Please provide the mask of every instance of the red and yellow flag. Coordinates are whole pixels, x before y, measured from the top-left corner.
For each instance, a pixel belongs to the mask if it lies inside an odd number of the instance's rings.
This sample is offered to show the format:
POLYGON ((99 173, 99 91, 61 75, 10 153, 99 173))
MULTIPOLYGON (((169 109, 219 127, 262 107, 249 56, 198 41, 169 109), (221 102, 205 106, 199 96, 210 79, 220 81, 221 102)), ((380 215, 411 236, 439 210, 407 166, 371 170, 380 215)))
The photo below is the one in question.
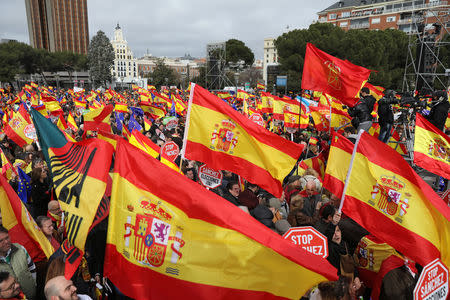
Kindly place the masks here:
POLYGON ((312 44, 308 43, 306 49, 301 86, 304 89, 324 92, 338 99, 352 108, 359 98, 358 94, 361 88, 367 81, 370 74, 371 70, 353 64, 347 60, 342 60, 318 49, 312 44))
POLYGON ((19 109, 19 112, 14 112, 13 117, 9 121, 5 128, 5 134, 19 146, 22 147, 28 144, 33 143, 36 139, 36 132, 33 124, 32 124, 29 116, 25 109, 19 109))
POLYGON ((272 113, 273 111, 273 100, 275 96, 274 96, 267 92, 261 92, 261 107, 259 108, 262 113, 272 113))
POLYGON ((16 170, 11 163, 4 153, 2 149, 0 147, 0 161, 1 165, 0 167, 1 173, 8 181, 12 179, 12 174, 15 174, 17 177, 18 175, 18 174, 16 170))
POLYGON ((265 84, 261 83, 257 83, 257 89, 265 90, 266 87, 265 84))
POLYGON ((330 107, 328 107, 320 104, 317 106, 310 106, 310 113, 315 125, 316 130, 321 131, 328 131, 330 128, 330 107))
POLYGON ((323 153, 321 152, 320 154, 314 157, 304 160, 300 161, 298 165, 299 174, 297 175, 303 175, 306 170, 310 168, 314 169, 319 175, 319 179, 322 183, 325 173, 325 161, 323 153))
POLYGON ((450 138, 428 121, 421 115, 417 113, 416 116, 416 121, 414 147, 414 163, 423 168, 440 176, 450 179, 450 138))
POLYGON ((77 132, 78 131, 78 127, 73 116, 71 112, 69 112, 67 119, 67 124, 70 129, 72 129, 73 132, 77 132))
POLYGON ((116 112, 127 113, 128 111, 128 107, 126 103, 119 102, 115 104, 114 111, 116 112))
POLYGON ((253 122, 243 115, 236 111, 219 98, 197 85, 192 84, 183 148, 187 158, 200 161, 215 169, 222 170, 228 170, 238 174, 276 196, 280 198, 282 191, 282 182, 295 165, 302 151, 304 146, 286 140, 279 136, 268 131, 261 126, 253 122))
POLYGON ((84 130, 88 130, 97 131, 101 130, 107 132, 111 132, 110 119, 111 112, 113 111, 113 105, 110 105, 97 109, 92 110, 87 113, 83 115, 84 121, 84 130))
POLYGON ((189 295, 201 299, 299 299, 310 288, 319 282, 334 278, 336 271, 326 260, 312 255, 288 242, 236 207, 182 175, 171 170, 124 141, 119 141, 117 147, 105 258, 105 275, 127 296, 137 299, 175 299, 189 295))
POLYGON ((350 164, 353 148, 353 143, 349 140, 343 136, 333 131, 332 140, 331 144, 324 177, 324 181, 323 186, 337 197, 341 199, 345 183, 348 168, 350 164))
MULTIPOLYGON (((356 149, 353 155, 345 188, 345 200, 343 204, 343 212, 373 234, 423 266, 437 258, 441 259, 446 265, 450 267, 450 209, 432 189, 410 166, 398 153, 366 132, 362 132, 355 145, 356 149)), ((340 167, 345 168, 344 163, 340 167)))
POLYGON ((16 242, 25 247, 30 256, 35 262, 45 260, 43 259, 48 258, 53 254, 54 250, 49 241, 39 229, 35 222, 18 196, 3 176, 0 176, 0 209, 2 217, 2 225, 8 230, 12 242, 16 242))

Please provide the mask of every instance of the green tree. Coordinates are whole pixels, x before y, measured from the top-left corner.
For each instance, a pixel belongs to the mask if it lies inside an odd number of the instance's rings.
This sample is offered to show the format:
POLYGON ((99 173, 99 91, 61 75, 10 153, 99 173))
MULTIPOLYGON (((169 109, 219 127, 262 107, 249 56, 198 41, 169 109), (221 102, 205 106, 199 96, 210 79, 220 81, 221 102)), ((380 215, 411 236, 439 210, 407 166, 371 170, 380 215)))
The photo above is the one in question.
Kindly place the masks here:
POLYGON ((157 59, 155 63, 155 67, 152 72, 147 75, 148 78, 152 78, 151 82, 155 87, 159 88, 160 86, 169 85, 176 85, 180 83, 180 78, 175 74, 174 70, 169 67, 164 63, 163 59, 157 59))
POLYGON ((250 48, 245 45, 245 43, 239 40, 235 39, 229 39, 226 43, 226 62, 229 63, 237 63, 241 60, 244 61, 246 67, 248 67, 252 65, 254 61, 254 55, 250 48))
POLYGON ((88 52, 88 64, 90 72, 90 76, 93 82, 93 85, 103 84, 106 86, 107 82, 112 80, 111 69, 113 65, 115 56, 113 47, 103 31, 99 30, 90 42, 88 52))
POLYGON ((27 74, 34 73, 36 69, 36 54, 34 49, 28 45, 20 42, 11 41, 9 42, 0 44, 0 81, 6 82, 10 82, 14 81, 17 74, 27 74))
POLYGON ((199 75, 193 78, 192 79, 191 81, 203 87, 207 86, 206 85, 206 66, 203 66, 199 67, 199 75))
POLYGON ((342 59, 347 59, 353 63, 377 71, 372 73, 369 80, 374 84, 397 90, 401 88, 407 51, 408 39, 407 35, 403 32, 398 30, 370 31, 364 30, 353 30, 345 31, 338 27, 331 24, 321 23, 311 24, 308 29, 299 30, 295 30, 285 33, 276 39, 275 43, 278 53, 280 65, 280 75, 288 75, 288 90, 299 91, 301 86, 301 78, 307 42, 313 43, 318 48, 332 55, 342 59))

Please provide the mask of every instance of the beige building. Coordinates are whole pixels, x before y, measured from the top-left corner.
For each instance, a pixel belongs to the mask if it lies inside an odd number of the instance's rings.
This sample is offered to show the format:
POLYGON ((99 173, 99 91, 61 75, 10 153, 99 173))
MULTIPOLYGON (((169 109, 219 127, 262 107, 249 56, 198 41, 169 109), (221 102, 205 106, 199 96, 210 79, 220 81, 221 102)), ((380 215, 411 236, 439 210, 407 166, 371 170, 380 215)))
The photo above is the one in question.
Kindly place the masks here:
POLYGON ((133 54, 127 42, 123 37, 123 33, 121 28, 118 23, 114 32, 114 39, 110 41, 114 49, 115 55, 114 64, 111 70, 112 75, 116 82, 120 84, 127 83, 132 83, 138 81, 138 72, 136 60, 133 56, 133 54))
POLYGON ((267 70, 268 66, 274 66, 278 65, 278 59, 277 50, 274 44, 275 39, 273 38, 265 38, 264 41, 264 54, 262 63, 263 65, 263 79, 266 85, 267 85, 267 81, 268 77, 267 74, 267 70))
POLYGON ((205 59, 195 59, 189 56, 179 58, 157 57, 147 54, 141 58, 137 59, 138 75, 142 77, 146 76, 151 73, 152 73, 156 65, 156 61, 159 59, 162 59, 165 65, 172 69, 177 74, 183 78, 187 78, 191 79, 199 76, 199 67, 205 63, 205 59))

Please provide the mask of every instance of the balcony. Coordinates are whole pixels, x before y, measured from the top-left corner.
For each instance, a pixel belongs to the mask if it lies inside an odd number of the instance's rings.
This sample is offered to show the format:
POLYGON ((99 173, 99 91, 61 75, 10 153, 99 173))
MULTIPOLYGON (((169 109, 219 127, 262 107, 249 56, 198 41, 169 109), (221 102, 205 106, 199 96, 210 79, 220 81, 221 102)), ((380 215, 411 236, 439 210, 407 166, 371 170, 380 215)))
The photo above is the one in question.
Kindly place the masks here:
POLYGON ((367 23, 351 24, 350 25, 350 29, 362 29, 369 28, 369 24, 367 21, 367 23))
POLYGON ((421 22, 423 19, 424 18, 417 17, 413 18, 401 19, 397 21, 397 25, 403 25, 412 24, 414 21, 414 23, 419 22, 421 22))

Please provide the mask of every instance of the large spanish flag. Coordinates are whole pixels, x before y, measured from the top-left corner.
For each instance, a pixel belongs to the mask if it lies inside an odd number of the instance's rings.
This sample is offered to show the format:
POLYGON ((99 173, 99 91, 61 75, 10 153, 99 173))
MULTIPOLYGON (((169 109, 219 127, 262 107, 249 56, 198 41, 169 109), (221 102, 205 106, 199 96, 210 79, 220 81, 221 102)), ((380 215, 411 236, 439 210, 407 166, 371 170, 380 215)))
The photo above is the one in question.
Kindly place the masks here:
POLYGON ((0 175, 0 208, 2 219, 2 225, 9 231, 12 242, 17 242, 24 246, 31 257, 35 261, 40 261, 51 256, 54 252, 53 248, 48 240, 38 228, 35 222, 18 196, 4 177, 0 175))
POLYGON ((321 91, 335 97, 347 105, 352 106, 357 102, 359 92, 366 82, 370 74, 371 70, 353 64, 347 60, 342 60, 316 48, 313 44, 308 43, 306 49, 301 85, 302 89, 321 91))
POLYGON ((437 258, 441 259, 446 265, 450 267, 450 209, 432 189, 410 166, 396 151, 364 131, 357 140, 349 172, 344 190, 345 198, 343 205, 343 212, 353 219, 375 236, 384 241, 423 266, 437 258))
POLYGON ((113 111, 114 107, 113 105, 107 105, 107 106, 97 109, 92 110, 83 115, 84 123, 84 130, 88 130, 97 131, 101 130, 107 132, 111 132, 110 119, 111 112, 113 111))
POLYGON ((323 186, 337 197, 341 198, 344 187, 348 169, 351 159, 354 144, 349 140, 343 136, 333 131, 332 140, 326 167, 324 179, 323 186))
POLYGON ((270 192, 277 197, 281 197, 283 180, 295 165, 303 149, 303 145, 296 144, 268 131, 233 109, 219 98, 201 87, 193 83, 191 90, 183 150, 185 157, 202 162, 215 169, 226 170, 239 174, 251 182, 270 192))
POLYGON ((250 216, 215 194, 168 168, 125 141, 119 140, 117 146, 105 260, 105 275, 127 296, 137 299, 173 299, 184 298, 209 299, 298 299, 310 288, 319 282, 335 278, 336 271, 326 260, 312 255, 288 242, 250 216))
POLYGON ((105 192, 107 183, 108 173, 111 163, 113 151, 113 147, 105 141, 98 139, 89 139, 76 143, 68 142, 63 133, 49 120, 33 109, 31 111, 43 153, 51 172, 54 188, 62 210, 65 211, 66 219, 65 225, 68 239, 70 243, 80 249, 84 250, 85 241, 101 199, 105 192))
POLYGON ((417 113, 416 115, 416 119, 414 147, 414 163, 423 168, 443 177, 450 179, 450 138, 428 121, 421 115, 417 113))

